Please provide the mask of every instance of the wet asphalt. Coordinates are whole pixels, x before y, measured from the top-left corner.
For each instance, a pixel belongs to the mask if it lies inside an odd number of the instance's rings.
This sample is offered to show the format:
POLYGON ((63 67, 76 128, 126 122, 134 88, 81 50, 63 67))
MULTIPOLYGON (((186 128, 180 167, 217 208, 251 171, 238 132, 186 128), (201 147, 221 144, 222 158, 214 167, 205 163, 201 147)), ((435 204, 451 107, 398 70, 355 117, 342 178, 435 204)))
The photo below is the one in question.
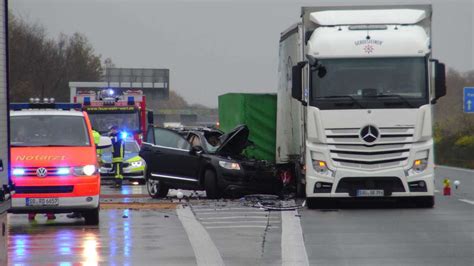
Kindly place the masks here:
MULTIPOLYGON (((206 200, 204 193, 185 192, 189 199, 177 200, 175 191, 170 192, 170 198, 165 200, 155 200, 148 197, 143 186, 124 186, 120 191, 103 186, 99 226, 84 226, 82 219, 70 219, 60 214, 55 221, 46 221, 46 217, 38 216, 35 222, 28 222, 26 215, 9 215, 9 265, 195 265, 216 257, 225 265, 304 265, 304 262, 288 263, 288 245, 282 245, 283 233, 290 232, 282 220, 282 213, 277 211, 266 211, 237 200, 206 200), (179 216, 180 210, 187 210, 190 216, 179 216), (186 225, 188 220, 196 221, 192 226, 186 225)), ((403 205, 395 205, 391 202, 372 204, 343 204, 333 210, 310 210, 301 207, 297 216, 298 226, 301 224, 303 249, 309 265, 474 265, 474 172, 438 167, 436 207, 432 209, 418 209, 403 205), (460 180, 461 186, 449 197, 440 194, 443 177, 449 177, 453 180, 460 180)))

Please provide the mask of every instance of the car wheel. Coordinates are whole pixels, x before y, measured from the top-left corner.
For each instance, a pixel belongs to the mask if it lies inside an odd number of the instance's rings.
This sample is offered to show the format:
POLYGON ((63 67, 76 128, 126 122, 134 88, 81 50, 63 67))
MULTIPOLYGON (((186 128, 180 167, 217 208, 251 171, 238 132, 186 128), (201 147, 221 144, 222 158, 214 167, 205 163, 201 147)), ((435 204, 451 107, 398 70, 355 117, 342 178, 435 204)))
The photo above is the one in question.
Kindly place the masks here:
POLYGON ((217 183, 216 173, 212 170, 208 169, 205 171, 204 180, 205 189, 207 197, 207 198, 211 199, 215 199, 219 198, 219 193, 217 183))
POLYGON ((88 211, 87 211, 82 214, 85 219, 85 224, 88 225, 98 225, 99 223, 99 212, 100 208, 98 206, 98 208, 88 211))
POLYGON ((435 203, 435 201, 434 196, 425 196, 423 197, 415 197, 415 203, 417 207, 422 208, 433 208, 435 203))
POLYGON ((169 187, 162 183, 161 181, 157 180, 147 179, 146 182, 147 190, 149 194, 151 197, 156 199, 166 197, 169 191, 169 187))

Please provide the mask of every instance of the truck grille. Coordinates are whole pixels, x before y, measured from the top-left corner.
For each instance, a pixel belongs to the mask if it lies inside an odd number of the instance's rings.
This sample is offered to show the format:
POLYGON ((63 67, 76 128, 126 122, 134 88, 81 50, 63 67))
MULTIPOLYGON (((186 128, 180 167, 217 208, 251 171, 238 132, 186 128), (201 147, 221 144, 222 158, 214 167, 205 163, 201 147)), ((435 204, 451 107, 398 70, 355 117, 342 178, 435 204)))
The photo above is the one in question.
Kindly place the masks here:
POLYGON ((369 145, 360 139, 360 128, 338 129, 327 129, 325 133, 332 160, 339 166, 363 169, 376 169, 401 166, 406 164, 407 162, 414 137, 414 128, 389 128, 379 128, 380 137, 373 145, 369 145))
POLYGON ((396 177, 369 177, 371 178, 363 177, 352 177, 350 178, 342 178, 339 182, 336 189, 336 193, 348 193, 352 194, 354 192, 359 189, 379 189, 388 190, 391 192, 405 192, 405 189, 400 179, 396 177))

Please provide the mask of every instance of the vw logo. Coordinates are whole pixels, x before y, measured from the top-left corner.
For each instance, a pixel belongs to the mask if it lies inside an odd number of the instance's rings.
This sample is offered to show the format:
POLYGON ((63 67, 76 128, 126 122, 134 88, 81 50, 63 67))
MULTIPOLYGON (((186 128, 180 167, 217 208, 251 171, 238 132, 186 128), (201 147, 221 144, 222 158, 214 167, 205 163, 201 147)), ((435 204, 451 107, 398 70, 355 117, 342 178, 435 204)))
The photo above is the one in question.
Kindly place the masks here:
POLYGON ((37 176, 40 177, 46 177, 47 175, 47 169, 46 169, 42 167, 43 168, 38 168, 36 171, 37 176))
POLYGON ((364 127, 363 127, 360 132, 360 138, 365 142, 369 144, 371 144, 375 142, 379 137, 380 135, 379 131, 375 126, 369 125, 364 127))

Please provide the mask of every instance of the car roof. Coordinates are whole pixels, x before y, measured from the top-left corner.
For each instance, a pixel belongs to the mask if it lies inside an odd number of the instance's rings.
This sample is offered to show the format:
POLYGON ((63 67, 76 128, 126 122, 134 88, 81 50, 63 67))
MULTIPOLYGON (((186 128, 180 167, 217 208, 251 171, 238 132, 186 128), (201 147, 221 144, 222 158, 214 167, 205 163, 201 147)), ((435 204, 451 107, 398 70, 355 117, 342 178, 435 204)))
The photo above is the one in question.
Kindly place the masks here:
POLYGON ((46 115, 57 116, 73 116, 84 117, 84 115, 82 111, 71 110, 67 110, 47 109, 36 110, 32 109, 24 109, 26 110, 10 111, 10 115, 13 116, 37 116, 42 115, 42 116, 46 115))

